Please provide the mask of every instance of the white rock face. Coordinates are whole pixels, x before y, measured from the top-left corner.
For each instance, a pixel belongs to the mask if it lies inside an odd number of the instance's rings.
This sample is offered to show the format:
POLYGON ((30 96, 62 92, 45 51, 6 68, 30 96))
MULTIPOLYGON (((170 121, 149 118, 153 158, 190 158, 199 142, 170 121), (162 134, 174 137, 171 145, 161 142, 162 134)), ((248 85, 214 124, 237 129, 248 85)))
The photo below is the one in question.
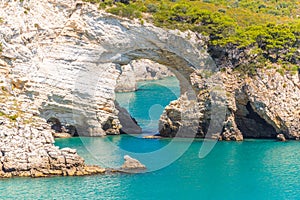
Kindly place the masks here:
POLYGON ((117 92, 128 92, 137 90, 137 82, 135 72, 131 64, 129 64, 121 66, 120 71, 120 75, 118 79, 117 78, 117 82, 115 90, 117 92))
POLYGON ((0 26, 0 41, 3 47, 3 58, 1 62, 7 61, 11 68, 12 73, 24 77, 28 80, 25 87, 25 92, 40 109, 41 116, 48 120, 51 116, 57 118, 63 123, 75 125, 80 135, 95 136, 103 135, 107 133, 118 134, 121 126, 117 116, 118 112, 114 106, 116 81, 120 74, 118 68, 138 59, 148 59, 172 67, 177 73, 183 91, 189 87, 189 74, 195 69, 206 66, 210 68, 212 63, 205 51, 201 51, 201 44, 196 42, 196 36, 192 34, 191 39, 187 40, 187 33, 181 33, 177 31, 166 31, 148 24, 142 25, 138 23, 113 17, 98 10, 96 5, 73 0, 47 0, 33 1, 26 0, 22 1, 0 1, 1 16, 4 22, 0 26))
POLYGON ((34 104, 22 91, 24 80, 22 77, 12 77, 9 75, 4 73, 0 73, 1 80, 0 87, 1 87, 0 94, 0 178, 6 177, 19 176, 41 177, 59 175, 67 176, 84 175, 99 173, 102 173, 106 170, 99 167, 85 165, 84 160, 77 154, 75 149, 66 148, 60 149, 54 145, 54 140, 50 126, 44 119, 38 117, 39 113, 38 108, 34 104))
POLYGON ((174 76, 174 75, 169 68, 164 65, 157 63, 147 59, 141 59, 139 60, 134 60, 132 63, 133 69, 135 73, 136 80, 138 81, 155 80, 164 78, 174 76))

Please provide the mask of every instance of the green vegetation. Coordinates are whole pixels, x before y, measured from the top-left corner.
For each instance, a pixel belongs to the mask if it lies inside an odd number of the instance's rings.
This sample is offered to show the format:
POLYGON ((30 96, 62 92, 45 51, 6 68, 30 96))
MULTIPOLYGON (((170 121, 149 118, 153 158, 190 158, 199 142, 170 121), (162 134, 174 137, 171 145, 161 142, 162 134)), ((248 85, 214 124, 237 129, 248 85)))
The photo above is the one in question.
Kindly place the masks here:
POLYGON ((116 3, 116 6, 114 7, 109 8, 107 11, 113 14, 117 15, 131 19, 136 18, 140 18, 142 17, 141 8, 136 4, 130 4, 116 3))
POLYGON ((36 29, 40 29, 41 27, 40 28, 39 24, 35 23, 34 26, 36 29))
POLYGON ((300 59, 299 53, 296 52, 300 47, 300 1, 296 0, 193 0, 140 0, 132 1, 128 4, 120 3, 113 3, 112 0, 108 1, 94 0, 84 0, 86 1, 99 4, 99 8, 104 9, 113 14, 129 18, 142 18, 153 23, 157 26, 169 29, 178 29, 183 31, 189 29, 207 36, 210 38, 208 45, 225 47, 231 44, 237 48, 250 49, 249 56, 255 56, 259 61, 262 66, 271 65, 267 63, 280 63, 284 65, 283 69, 293 69, 295 72, 295 66, 300 59))
POLYGON ((2 116, 11 120, 12 121, 16 121, 16 119, 20 116, 18 114, 12 115, 8 115, 1 111, 0 112, 0 116, 2 116))
POLYGON ((14 115, 8 116, 9 119, 13 121, 17 121, 16 120, 18 117, 18 115, 16 114, 14 115))

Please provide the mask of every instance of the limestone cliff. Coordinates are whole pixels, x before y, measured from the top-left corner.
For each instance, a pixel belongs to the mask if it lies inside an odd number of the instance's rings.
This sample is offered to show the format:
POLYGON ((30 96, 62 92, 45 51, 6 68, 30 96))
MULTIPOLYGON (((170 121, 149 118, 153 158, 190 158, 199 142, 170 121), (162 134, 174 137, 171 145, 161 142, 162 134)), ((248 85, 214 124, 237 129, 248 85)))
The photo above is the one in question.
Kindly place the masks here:
MULTIPOLYGON (((219 124, 223 128, 210 135, 206 135, 209 128, 215 126, 215 124, 211 124, 211 120, 217 116, 210 115, 213 109, 210 104, 211 97, 205 86, 208 79, 204 78, 200 78, 197 82, 200 91, 198 97, 198 110, 200 114, 196 115, 193 111, 189 116, 188 121, 192 119, 198 124, 194 126, 194 136, 201 137, 216 138, 222 140, 243 140, 243 138, 271 138, 276 139, 279 134, 283 134, 284 138, 300 140, 300 84, 298 74, 288 73, 282 75, 274 69, 257 69, 257 74, 252 76, 243 75, 227 67, 223 72, 218 72, 219 76, 224 84, 223 92, 226 92, 226 98, 224 99, 226 111, 218 111, 217 118, 223 118, 219 124)), ((182 133, 178 134, 178 130, 184 128, 186 120, 182 120, 183 112, 186 108, 186 100, 181 98, 167 106, 160 120, 160 132, 162 136, 173 137, 182 135, 182 133)))
POLYGON ((49 0, 33 1, 25 0, 23 1, 2 1, 0 5, 1 15, 0 34, 0 40, 3 50, 1 57, 1 70, 11 69, 8 74, 22 78, 13 81, 23 83, 22 92, 39 110, 39 116, 45 119, 56 118, 63 123, 75 126, 79 135, 94 136, 99 136, 107 134, 119 134, 122 126, 118 117, 119 111, 115 104, 115 90, 122 73, 131 78, 128 87, 135 88, 135 80, 139 78, 131 73, 131 68, 136 61, 143 59, 148 59, 168 67, 180 81, 182 97, 168 106, 160 122, 161 132, 163 136, 175 136, 178 131, 187 128, 180 136, 193 136, 204 137, 208 131, 211 137, 217 137, 220 131, 222 139, 240 140, 244 137, 275 137, 277 133, 282 133, 289 138, 298 138, 299 132, 299 80, 297 76, 287 75, 283 76, 272 70, 259 72, 255 77, 243 77, 229 71, 216 73, 220 63, 216 63, 207 52, 204 37, 191 32, 182 32, 175 30, 164 30, 147 23, 142 24, 137 20, 128 20, 115 17, 99 10, 96 5, 74 0, 49 0), (218 124, 218 129, 210 129, 210 124, 218 124), (223 112, 219 117, 215 117, 219 112, 223 112))
POLYGON ((31 1, 25 0, 23 1, 1 1, 0 6, 2 22, 0 26, 0 39, 3 49, 1 60, 7 63, 12 69, 11 73, 20 76, 28 81, 24 87, 24 92, 38 107, 41 115, 44 119, 57 118, 61 123, 70 124, 76 127, 79 135, 98 136, 108 134, 119 134, 122 126, 118 118, 118 111, 114 104, 116 82, 120 74, 119 68, 139 59, 147 59, 170 66, 176 72, 181 84, 182 92, 189 89, 189 74, 201 66, 213 63, 203 48, 201 37, 191 33, 182 33, 178 31, 167 31, 146 23, 142 25, 137 21, 130 21, 123 19, 119 19, 98 10, 97 5, 73 0, 53 0, 31 1))
MULTIPOLYGON (((38 109, 34 103, 25 95, 22 92, 25 82, 21 77, 12 77, 8 74, 5 74, 4 68, 0 74, 1 79, 0 102, 0 177, 24 176, 41 177, 59 175, 67 176, 84 175, 99 173, 102 173, 106 170, 96 166, 88 166, 84 164, 84 159, 79 156, 75 149, 66 148, 60 149, 54 145, 54 140, 51 129, 44 119, 40 118, 38 109)), ((9 73, 9 68, 6 68, 6 72, 9 73)))

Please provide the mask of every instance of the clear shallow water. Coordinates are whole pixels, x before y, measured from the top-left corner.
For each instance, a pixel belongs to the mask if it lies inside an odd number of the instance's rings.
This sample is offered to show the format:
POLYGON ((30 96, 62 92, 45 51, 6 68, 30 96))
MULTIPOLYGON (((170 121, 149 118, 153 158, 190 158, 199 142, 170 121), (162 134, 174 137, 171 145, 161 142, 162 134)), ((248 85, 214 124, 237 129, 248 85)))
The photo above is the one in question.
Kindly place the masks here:
MULTIPOLYGON (((160 170, 139 174, 124 174, 102 175, 83 177, 60 177, 31 179, 27 178, 0 179, 0 199, 122 199, 249 199, 300 199, 300 173, 299 142, 292 141, 284 143, 271 140, 247 140, 243 142, 218 142, 210 154, 201 160, 197 157, 203 140, 195 140, 177 161, 160 170)), ((171 139, 153 140, 147 140, 133 136, 124 135, 120 136, 112 136, 101 138, 82 138, 60 139, 56 141, 56 145, 63 147, 69 147, 76 148, 79 154, 85 158, 87 163, 105 166, 120 166, 123 161, 124 151, 135 153, 137 152, 146 153, 161 149, 172 142, 171 139)), ((182 151, 182 146, 186 145, 187 140, 183 139, 174 142, 176 147, 168 154, 159 156, 154 160, 158 162, 152 162, 142 157, 138 159, 152 166, 177 152, 182 151)), ((141 101, 142 106, 151 107, 151 101, 146 105, 145 101, 141 101)), ((150 131, 158 127, 153 125, 153 127, 143 128, 150 131)), ((136 117, 140 115, 136 109, 136 117)))

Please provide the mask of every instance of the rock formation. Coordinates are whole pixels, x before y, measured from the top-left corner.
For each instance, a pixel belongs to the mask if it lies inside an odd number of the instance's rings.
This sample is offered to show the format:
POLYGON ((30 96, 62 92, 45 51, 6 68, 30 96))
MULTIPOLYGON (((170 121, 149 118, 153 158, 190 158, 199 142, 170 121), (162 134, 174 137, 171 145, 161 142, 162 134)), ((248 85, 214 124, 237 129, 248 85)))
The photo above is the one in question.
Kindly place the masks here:
POLYGON ((13 78, 8 75, 5 77, 3 73, 1 73, 0 108, 0 177, 24 176, 37 177, 41 177, 61 175, 65 176, 86 175, 101 173, 105 173, 105 169, 95 166, 86 166, 83 159, 77 154, 75 149, 66 148, 60 149, 54 145, 54 139, 52 135, 53 131, 44 119, 40 118, 38 109, 30 99, 25 94, 13 83, 21 80, 15 77, 13 78))
POLYGON ((147 59, 166 65, 173 71, 180 81, 182 93, 190 89, 189 74, 201 66, 210 70, 214 70, 213 62, 203 48, 203 41, 193 33, 182 33, 176 30, 168 31, 159 28, 147 23, 141 25, 139 21, 120 19, 100 11, 96 5, 84 2, 72 0, 43 0, 34 2, 26 0, 22 1, 9 1, 0 3, 2 22, 0 26, 0 39, 3 49, 1 61, 6 62, 11 69, 11 73, 28 80, 24 86, 24 92, 39 108, 41 117, 47 120, 52 117, 56 118, 63 124, 69 124, 75 126, 79 135, 94 136, 101 136, 107 134, 119 134, 122 126, 118 118, 118 112, 114 103, 117 80, 120 74, 120 70, 136 60, 147 59))
POLYGON ((117 108, 119 112, 118 115, 118 119, 119 119, 121 124, 126 124, 126 126, 125 126, 120 129, 120 133, 131 134, 138 134, 142 133, 142 129, 139 127, 137 122, 128 112, 125 108, 121 107, 120 106, 117 102, 115 102, 116 108, 117 108))
MULTIPOLYGON (((206 137, 224 140, 241 140, 245 138, 276 138, 282 141, 286 139, 300 139, 300 88, 299 75, 288 73, 281 75, 274 69, 257 69, 257 74, 252 76, 242 75, 234 71, 219 59, 216 65, 207 52, 201 36, 191 33, 184 33, 177 31, 167 31, 146 23, 142 25, 137 21, 130 21, 112 16, 100 11, 95 5, 73 0, 53 0, 25 1, 1 1, 0 6, 1 13, 0 40, 3 50, 0 57, 0 177, 25 176, 39 177, 58 175, 72 176, 104 173, 105 169, 95 166, 87 166, 74 149, 67 148, 61 149, 54 146, 53 131, 46 122, 55 119, 51 127, 59 132, 91 136, 100 136, 108 134, 137 133, 141 131, 129 114, 115 103, 115 90, 123 91, 136 89, 136 81, 154 79, 171 75, 169 70, 163 69, 161 64, 166 65, 179 80, 182 94, 180 98, 172 102, 166 107, 159 124, 161 136, 170 137, 206 137), (225 65, 225 70, 217 73, 217 67, 225 65)), ((126 156, 122 169, 143 169, 146 167, 134 159, 126 156)))
POLYGON ((128 155, 125 155, 124 158, 125 162, 124 163, 121 167, 122 170, 133 170, 146 169, 146 166, 142 164, 136 159, 133 158, 128 155))
POLYGON ((284 142, 285 140, 286 142, 286 139, 284 135, 282 134, 278 134, 277 136, 277 140, 280 141, 284 142))
POLYGON ((219 112, 219 119, 224 115, 224 119, 222 123, 222 128, 218 134, 206 135, 208 129, 215 125, 210 123, 213 118, 210 113, 213 109, 210 106, 210 95, 202 86, 208 79, 198 80, 200 91, 198 97, 198 117, 193 112, 185 117, 190 120, 184 120, 180 119, 185 116, 183 112, 185 110, 187 101, 180 99, 170 103, 166 108, 160 120, 160 132, 162 136, 173 137, 177 136, 181 137, 182 133, 178 134, 178 130, 186 126, 185 121, 195 120, 194 131, 195 136, 202 137, 217 138, 221 140, 243 140, 243 138, 285 138, 298 140, 300 136, 300 84, 298 74, 287 73, 284 75, 279 74, 275 69, 258 69, 256 74, 251 77, 234 72, 230 69, 226 69, 225 72, 219 72, 221 78, 224 84, 224 90, 226 93, 226 99, 223 100, 226 102, 226 112, 219 112))

